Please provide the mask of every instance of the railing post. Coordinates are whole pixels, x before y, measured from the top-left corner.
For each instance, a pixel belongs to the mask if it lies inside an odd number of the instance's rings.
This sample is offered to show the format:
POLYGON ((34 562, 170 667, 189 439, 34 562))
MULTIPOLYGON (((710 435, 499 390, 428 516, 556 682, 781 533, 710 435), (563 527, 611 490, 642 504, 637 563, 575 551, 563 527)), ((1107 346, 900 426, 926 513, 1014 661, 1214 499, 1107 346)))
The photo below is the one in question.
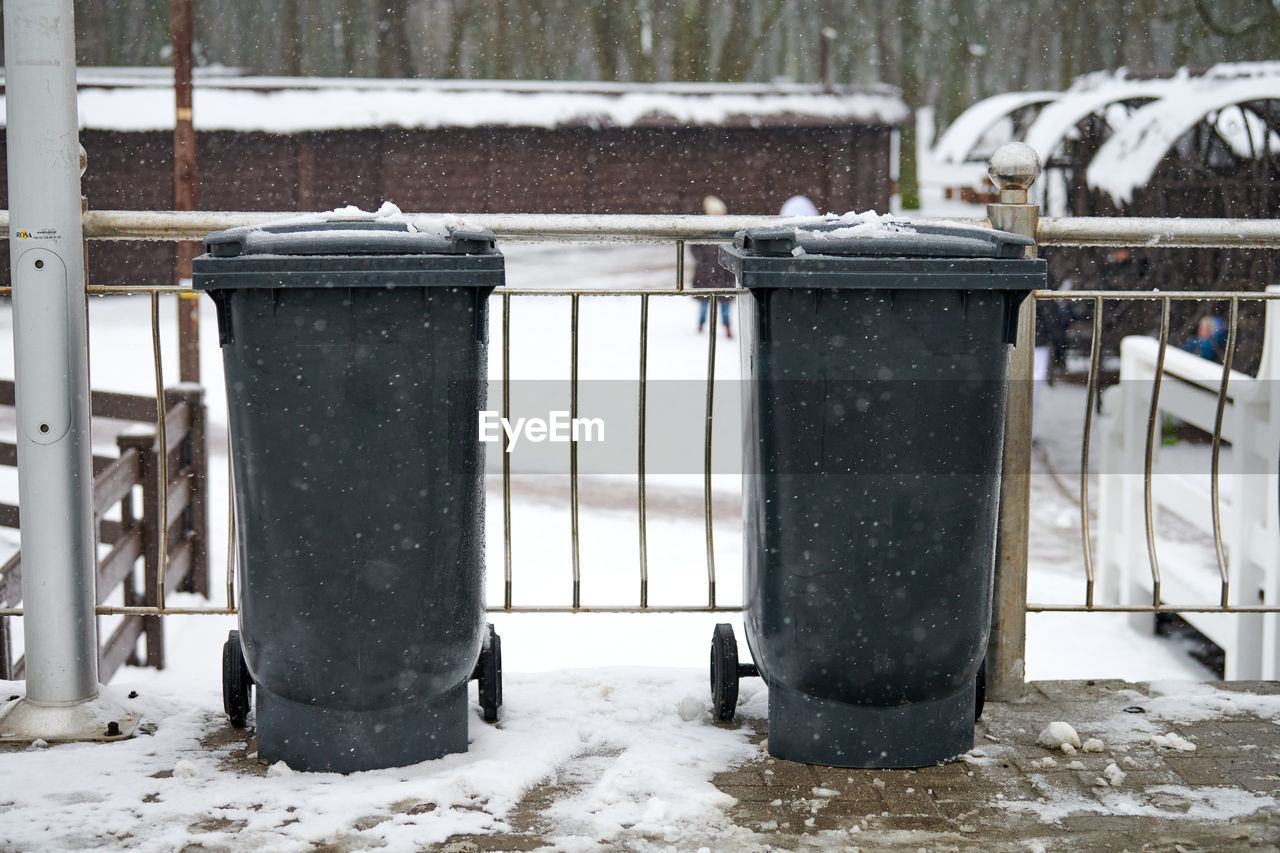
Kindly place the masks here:
POLYGON ((0 616, 0 680, 10 680, 14 679, 11 636, 11 623, 8 616, 0 616))
POLYGON ((198 593, 208 598, 210 594, 208 560, 208 488, 206 420, 207 414, 204 402, 204 389, 198 384, 185 383, 166 391, 169 409, 184 403, 188 414, 187 436, 183 443, 180 468, 190 480, 189 497, 183 516, 182 535, 190 544, 190 558, 189 569, 180 586, 180 591, 198 593))
POLYGON ((19 498, 23 511, 22 542, 26 696, 9 710, 0 724, 0 741, 119 739, 131 735, 138 720, 98 686, 95 583, 96 549, 92 495, 87 330, 80 178, 85 160, 78 137, 73 3, 69 0, 10 0, 3 9, 6 66, 8 187, 10 203, 10 259, 13 296, 19 498))
MULTIPOLYGON (((1019 308, 1017 341, 1010 355, 1008 400, 1006 417, 997 542, 997 556, 991 633, 987 655, 987 696, 1001 701, 1021 698, 1025 682, 1025 643, 1028 555, 1031 447, 1033 410, 1035 300, 1027 297, 1019 308)), ((1028 201, 1028 190, 1041 173, 1040 159, 1032 147, 1014 142, 997 150, 990 160, 989 175, 1000 191, 1000 202, 988 205, 988 217, 993 227, 1036 239, 1039 209, 1028 201)), ((1028 257, 1036 256, 1036 245, 1027 248, 1028 257)))
MULTIPOLYGON (((159 480, 159 467, 156 455, 160 444, 155 431, 139 428, 117 439, 122 454, 127 449, 135 449, 141 461, 140 481, 142 486, 141 532, 143 560, 143 592, 139 604, 154 608, 159 602, 158 584, 159 562, 159 528, 161 516, 159 480)), ((158 616, 142 616, 146 650, 146 655, 142 665, 159 669, 164 668, 163 619, 158 616)))
MULTIPOLYGON (((146 533, 142 528, 142 522, 135 510, 134 489, 131 487, 121 500, 119 506, 122 538, 137 533, 140 543, 140 551, 145 554, 146 533)), ((144 602, 136 583, 136 570, 131 568, 121 584, 125 606, 142 606, 144 602)), ((123 457, 130 448, 138 446, 138 439, 126 433, 117 436, 116 440, 118 455, 123 457)), ((134 649, 126 660, 127 664, 133 666, 143 666, 142 660, 138 657, 135 644, 134 649)), ((123 621, 142 620, 141 616, 126 616, 123 621)), ((140 471, 140 477, 146 475, 140 471)))

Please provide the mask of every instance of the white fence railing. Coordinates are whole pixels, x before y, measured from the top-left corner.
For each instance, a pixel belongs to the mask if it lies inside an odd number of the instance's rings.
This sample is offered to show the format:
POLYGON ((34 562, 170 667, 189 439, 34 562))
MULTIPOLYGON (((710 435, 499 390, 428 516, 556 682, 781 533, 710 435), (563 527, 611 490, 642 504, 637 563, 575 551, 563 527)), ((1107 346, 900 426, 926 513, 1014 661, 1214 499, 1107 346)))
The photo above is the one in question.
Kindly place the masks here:
MULTIPOLYGON (((1226 679, 1280 679, 1280 612, 1248 612, 1280 603, 1280 514, 1277 507, 1280 458, 1280 395, 1274 391, 1280 376, 1280 304, 1267 301, 1262 361, 1255 377, 1142 337, 1128 337, 1122 341, 1119 386, 1108 391, 1100 428, 1103 447, 1099 483, 1097 584, 1103 600, 1126 605, 1146 603, 1175 611, 1224 651, 1226 679), (1168 417, 1220 437, 1210 448, 1160 448, 1160 430, 1168 417), (1175 548, 1162 530, 1181 540, 1175 548)), ((1148 612, 1133 617, 1151 624, 1155 618, 1148 612)))

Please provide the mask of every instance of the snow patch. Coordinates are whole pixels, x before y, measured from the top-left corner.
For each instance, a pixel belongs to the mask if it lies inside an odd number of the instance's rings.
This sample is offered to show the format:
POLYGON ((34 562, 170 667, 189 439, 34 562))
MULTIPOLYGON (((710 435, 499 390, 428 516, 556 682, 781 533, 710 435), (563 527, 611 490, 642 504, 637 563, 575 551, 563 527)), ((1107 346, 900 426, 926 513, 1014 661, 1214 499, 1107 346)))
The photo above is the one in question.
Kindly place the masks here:
POLYGON ((797 241, 803 240, 820 243, 826 241, 841 240, 860 237, 873 238, 884 238, 900 233, 917 233, 917 228, 913 222, 888 214, 879 214, 873 211, 867 211, 862 213, 850 212, 840 215, 831 214, 816 220, 807 220, 806 224, 824 226, 820 229, 798 225, 795 229, 795 237, 797 241), (832 224, 840 226, 831 229, 832 224))
POLYGON ((692 696, 685 696, 676 705, 677 712, 681 719, 687 722, 692 722, 699 719, 705 715, 706 711, 706 707, 702 700, 692 696))
MULTIPOLYGON (((734 832, 723 812, 734 800, 710 783, 713 775, 761 754, 749 741, 750 729, 691 724, 676 713, 682 699, 706 692, 704 670, 615 668, 505 675, 503 717, 497 727, 472 719, 468 752, 404 767, 345 775, 295 772, 279 761, 268 769, 246 757, 246 741, 233 739, 227 746, 206 746, 227 733, 225 716, 208 712, 220 702, 220 685, 201 667, 188 667, 189 676, 126 669, 125 675, 149 684, 137 702, 146 720, 156 721, 155 734, 109 744, 66 744, 6 754, 6 773, 24 783, 5 790, 11 815, 40 815, 40 819, 7 821, 4 841, 15 849, 174 850, 192 842, 187 826, 208 820, 245 825, 235 831, 235 849, 301 849, 328 844, 341 835, 343 849, 420 849, 439 844, 453 835, 505 832, 510 811, 534 788, 561 779, 565 787, 547 814, 558 849, 601 849, 625 832, 655 835, 682 849, 697 849, 683 841, 734 832)), ((0 691, 17 692, 17 683, 0 682, 0 691)))
POLYGON ((1036 814, 1042 823, 1051 824, 1073 815, 1086 814, 1115 814, 1197 822, 1222 822, 1274 809, 1280 804, 1274 797, 1231 788, 1192 788, 1174 785, 1156 785, 1139 792, 1107 790, 1096 794, 1097 800, 1066 792, 1058 792, 1052 797, 1041 800, 1000 800, 996 804, 1010 810, 1036 814))
POLYGON ((1186 752, 1196 751, 1196 745, 1175 732, 1170 732, 1164 735, 1156 735, 1151 737, 1150 743, 1157 748, 1163 748, 1186 752))
MULTIPOLYGON (((468 87, 445 81, 414 81, 393 86, 366 80, 310 81, 245 78, 201 82, 193 92, 193 119, 196 130, 280 133, 387 127, 426 129, 444 127, 624 127, 653 124, 716 126, 782 114, 801 124, 900 123, 910 115, 902 99, 889 89, 827 93, 816 87, 580 85, 472 81, 468 87)), ((122 80, 110 88, 82 83, 77 101, 81 128, 127 131, 172 130, 176 114, 172 89, 161 85, 137 85, 122 80)))
POLYGON ((1071 747, 1072 751, 1081 746, 1081 741, 1075 729, 1070 724, 1063 721, 1056 721, 1050 723, 1037 737, 1037 744, 1047 749, 1056 750, 1060 749, 1066 752, 1065 747, 1071 747))

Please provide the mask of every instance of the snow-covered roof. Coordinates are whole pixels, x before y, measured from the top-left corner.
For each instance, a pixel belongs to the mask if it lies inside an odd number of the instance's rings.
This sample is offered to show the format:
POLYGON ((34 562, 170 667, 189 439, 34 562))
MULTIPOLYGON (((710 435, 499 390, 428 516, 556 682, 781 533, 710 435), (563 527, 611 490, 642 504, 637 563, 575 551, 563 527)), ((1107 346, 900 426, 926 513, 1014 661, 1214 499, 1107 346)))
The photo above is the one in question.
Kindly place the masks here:
POLYGON ((1242 79, 1280 76, 1280 61, 1255 61, 1251 62, 1225 62, 1198 69, 1184 67, 1163 71, 1140 70, 1123 66, 1117 69, 1091 72, 1074 77, 1067 91, 1071 93, 1089 91, 1126 83, 1164 81, 1168 82, 1207 81, 1227 82, 1242 79))
POLYGON ((971 106, 955 119, 938 141, 933 152, 934 158, 941 163, 962 163, 974 158, 984 160, 990 152, 979 152, 975 155, 975 149, 989 131, 1000 122, 1019 110, 1039 104, 1050 103, 1059 97, 1060 93, 1045 91, 1004 93, 987 98, 971 106))
MULTIPOLYGON (((674 84, 651 85, 612 83, 234 77, 200 74, 192 97, 195 129, 280 133, 382 127, 422 128, 504 126, 508 127, 753 126, 783 125, 896 124, 905 120, 910 112, 892 87, 825 90, 821 87, 798 85, 674 84)), ((86 70, 80 74, 79 111, 81 128, 126 131, 171 130, 176 119, 171 81, 162 75, 141 74, 129 69, 86 70)), ((0 121, 5 113, 0 97, 0 121)))
POLYGON ((1215 81, 1180 87, 1176 93, 1137 110, 1127 123, 1100 148, 1088 167, 1087 179, 1090 186, 1104 191, 1118 201, 1126 202, 1132 199, 1134 189, 1147 183, 1171 147, 1189 130, 1209 114, 1231 105, 1262 100, 1280 100, 1280 77, 1261 75, 1228 82, 1215 81))

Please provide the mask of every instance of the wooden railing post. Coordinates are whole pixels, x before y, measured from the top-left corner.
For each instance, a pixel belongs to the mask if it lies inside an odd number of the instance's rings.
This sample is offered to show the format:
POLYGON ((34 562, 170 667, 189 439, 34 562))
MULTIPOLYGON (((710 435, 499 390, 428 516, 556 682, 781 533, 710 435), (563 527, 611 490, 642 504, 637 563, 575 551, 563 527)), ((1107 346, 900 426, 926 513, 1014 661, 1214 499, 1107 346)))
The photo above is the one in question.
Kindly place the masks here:
MULTIPOLYGON (((147 431, 140 427, 121 437, 116 441, 122 453, 128 449, 135 449, 139 454, 141 461, 142 511, 141 519, 143 559, 143 591, 141 600, 135 603, 146 606, 158 606, 159 533, 161 521, 159 470, 156 454, 158 448, 155 430, 147 431)), ((164 665, 163 622, 160 616, 143 616, 143 632, 146 642, 146 653, 143 665, 161 669, 164 665)))
POLYGON ((210 593, 208 555, 208 487, 207 452, 207 412, 204 403, 204 390, 200 385, 186 383, 166 391, 167 405, 170 411, 180 404, 185 403, 188 415, 187 438, 182 444, 178 473, 173 478, 184 476, 189 480, 189 499, 183 514, 180 534, 190 545, 190 567, 179 587, 181 591, 198 593, 207 598, 210 593))
POLYGON ((0 680, 14 680, 11 635, 11 624, 9 616, 0 616, 0 680))
MULTIPOLYGON (((145 531, 141 530, 142 524, 135 510, 134 494, 132 487, 120 501, 121 538, 137 533, 141 536, 145 553, 145 531)), ((136 584, 136 572, 130 570, 121 583, 124 605, 129 606, 142 606, 142 597, 136 584)), ((140 458, 145 458, 142 448, 143 440, 130 434, 116 436, 118 452, 122 458, 131 447, 140 453, 140 458)), ((138 666, 143 663, 134 649, 126 660, 127 665, 138 666)), ((135 616, 125 616, 124 621, 128 622, 142 618, 135 616)))

